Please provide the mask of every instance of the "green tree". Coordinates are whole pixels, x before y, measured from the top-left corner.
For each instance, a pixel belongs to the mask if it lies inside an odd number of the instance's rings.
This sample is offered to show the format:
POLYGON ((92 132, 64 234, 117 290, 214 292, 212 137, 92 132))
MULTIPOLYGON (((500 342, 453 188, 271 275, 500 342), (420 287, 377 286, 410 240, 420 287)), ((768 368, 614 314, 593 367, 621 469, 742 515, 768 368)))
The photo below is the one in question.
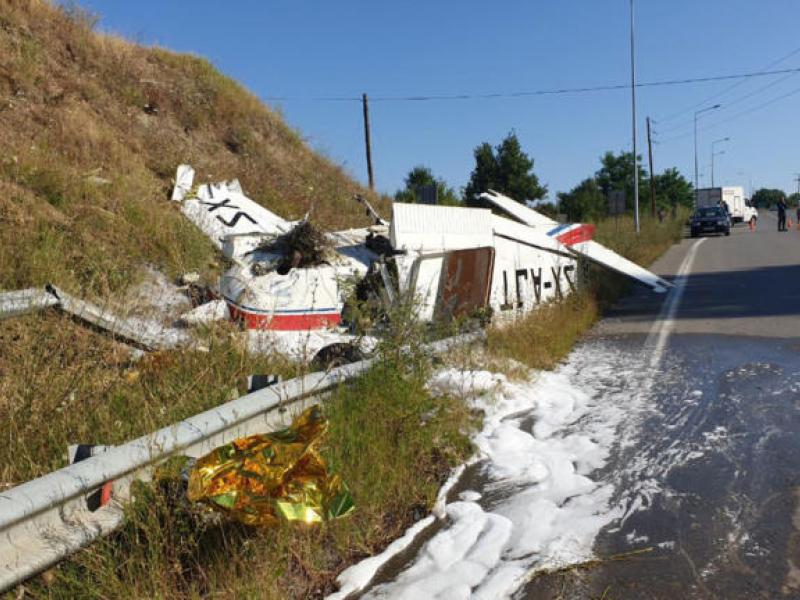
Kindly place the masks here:
POLYGON ((690 208, 694 206, 694 192, 692 184, 679 172, 677 168, 666 169, 660 174, 654 176, 654 180, 656 192, 657 205, 661 208, 667 209, 676 206, 682 205, 690 208))
POLYGON ((602 218, 607 213, 607 200, 595 178, 587 178, 576 186, 571 191, 558 193, 560 211, 566 214, 569 221, 577 222, 582 221, 593 221, 602 218))
POLYGON ((558 218, 558 207, 551 202, 541 202, 531 207, 538 212, 554 219, 558 218))
POLYGON ((753 195, 751 202, 753 206, 765 208, 769 208, 777 203, 781 199, 786 199, 786 195, 784 191, 776 189, 759 188, 753 195))
POLYGON ((485 142, 474 149, 475 165, 464 193, 465 201, 472 206, 483 205, 477 198, 480 194, 490 189, 500 192, 523 204, 543 198, 547 192, 546 186, 540 185, 538 178, 533 172, 534 161, 523 151, 515 133, 511 132, 496 148, 485 142))
POLYGON ((791 206, 800 206, 800 193, 795 192, 795 193, 790 194, 787 198, 787 204, 791 206))
POLYGON ((442 205, 454 205, 461 204, 458 196, 453 188, 449 187, 443 179, 436 179, 430 169, 422 165, 418 165, 410 170, 404 181, 405 185, 403 189, 397 191, 394 196, 395 201, 412 203, 416 203, 416 192, 418 188, 422 186, 435 185, 437 189, 437 195, 438 203, 442 205))
MULTIPOLYGON (((603 195, 607 198, 610 192, 616 190, 625 190, 626 206, 632 209, 634 196, 633 185, 633 154, 629 152, 621 152, 616 155, 610 151, 601 156, 601 169, 596 172, 595 176, 603 195)), ((639 163, 638 170, 640 202, 645 196, 649 183, 646 170, 639 163)), ((638 156, 640 162, 642 156, 638 156)))

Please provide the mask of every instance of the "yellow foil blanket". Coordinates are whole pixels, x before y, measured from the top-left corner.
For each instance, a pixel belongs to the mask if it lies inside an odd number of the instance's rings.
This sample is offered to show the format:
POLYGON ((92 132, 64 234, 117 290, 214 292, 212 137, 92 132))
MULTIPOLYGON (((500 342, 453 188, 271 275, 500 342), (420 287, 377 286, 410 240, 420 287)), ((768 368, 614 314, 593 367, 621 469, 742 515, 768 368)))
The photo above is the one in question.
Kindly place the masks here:
POLYGON ((318 406, 312 406, 297 417, 289 428, 268 434, 255 435, 238 439, 229 444, 217 448, 197 461, 189 476, 188 494, 189 500, 202 502, 249 525, 274 525, 281 519, 315 523, 343 516, 355 509, 348 488, 337 475, 329 475, 326 463, 319 453, 319 447, 327 431, 328 424, 318 406))

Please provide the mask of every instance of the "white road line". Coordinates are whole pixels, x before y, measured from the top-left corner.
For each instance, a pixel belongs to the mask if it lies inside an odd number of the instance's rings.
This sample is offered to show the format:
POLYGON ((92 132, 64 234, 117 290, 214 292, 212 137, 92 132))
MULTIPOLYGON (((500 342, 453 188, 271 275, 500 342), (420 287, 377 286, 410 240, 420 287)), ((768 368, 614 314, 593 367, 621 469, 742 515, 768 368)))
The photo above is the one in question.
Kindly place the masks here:
POLYGON ((668 297, 665 301, 658 316, 651 329, 645 342, 645 349, 652 348, 649 364, 650 371, 656 369, 661 361, 668 338, 674 327, 675 317, 681 301, 698 248, 707 238, 702 238, 694 242, 681 264, 668 297))

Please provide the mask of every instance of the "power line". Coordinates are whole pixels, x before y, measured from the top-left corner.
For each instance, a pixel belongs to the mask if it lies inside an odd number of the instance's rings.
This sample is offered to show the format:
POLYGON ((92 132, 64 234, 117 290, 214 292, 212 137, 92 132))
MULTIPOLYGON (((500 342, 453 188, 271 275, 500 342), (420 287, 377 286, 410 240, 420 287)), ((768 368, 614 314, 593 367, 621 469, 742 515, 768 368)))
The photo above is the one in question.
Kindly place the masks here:
MULTIPOLYGON (((573 94, 587 93, 630 89, 630 83, 580 87, 545 89, 541 90, 471 94, 461 93, 433 95, 375 96, 370 96, 370 102, 411 102, 513 98, 552 95, 573 94)), ((768 71, 761 71, 713 76, 642 82, 636 84, 637 88, 670 86, 740 79, 744 80, 749 79, 775 75, 800 73, 800 67, 768 71)), ((311 101, 334 102, 361 102, 362 98, 358 96, 327 96, 309 97, 265 96, 261 98, 267 101, 311 101)))
MULTIPOLYGON (((655 122, 665 122, 687 113, 691 112, 695 109, 721 97, 742 84, 747 80, 743 79, 732 84, 721 91, 713 94, 698 103, 680 110, 668 116, 661 118, 655 122)), ((800 52, 800 46, 787 54, 763 67, 762 70, 768 70, 800 52)))
MULTIPOLYGON (((720 121, 705 126, 699 129, 699 131, 703 131, 715 128, 721 125, 742 117, 764 108, 774 103, 794 95, 800 93, 800 87, 777 97, 773 98, 768 101, 740 112, 720 121)), ((666 143, 685 138, 693 134, 689 132, 663 140, 661 140, 661 143, 666 143)))
MULTIPOLYGON (((797 73, 790 73, 782 77, 773 81, 766 85, 756 89, 744 95, 725 103, 722 110, 725 110, 743 101, 761 93, 795 76, 797 73)), ((686 128, 687 128, 694 122, 691 118, 678 124, 659 131, 660 134, 668 133, 686 128)))

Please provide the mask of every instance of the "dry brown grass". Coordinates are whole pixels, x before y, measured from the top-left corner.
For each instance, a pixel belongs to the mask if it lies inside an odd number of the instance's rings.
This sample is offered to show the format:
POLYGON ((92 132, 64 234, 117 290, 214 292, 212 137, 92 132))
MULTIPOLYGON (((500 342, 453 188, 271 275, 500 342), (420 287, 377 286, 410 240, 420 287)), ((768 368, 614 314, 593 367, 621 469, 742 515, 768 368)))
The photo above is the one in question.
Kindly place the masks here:
POLYGON ((61 9, 46 0, 7 0, 0 5, 0 149, 0 274, 0 289, 40 285, 50 279, 73 292, 86 291, 102 295, 133 282, 143 261, 159 265, 172 275, 182 270, 212 271, 216 268, 213 247, 166 200, 177 165, 188 161, 198 170, 198 181, 239 178, 250 196, 287 218, 298 218, 313 208, 314 220, 324 227, 339 228, 368 222, 351 198, 355 192, 370 195, 336 165, 311 151, 282 119, 239 84, 217 72, 205 59, 157 48, 144 48, 116 37, 93 32, 94 19, 75 8, 61 9))
POLYGON ((55 311, 0 322, 0 487, 18 484, 66 465, 66 447, 72 443, 119 444, 240 396, 245 376, 254 373, 294 374, 299 369, 279 358, 249 355, 232 336, 233 325, 220 325, 205 342, 209 352, 184 350, 149 353, 137 361, 129 348, 55 311))
POLYGON ((490 354, 513 359, 531 368, 544 369, 552 369, 568 354, 578 339, 597 319, 598 311, 596 302, 590 293, 575 293, 560 302, 547 304, 530 313, 511 321, 490 327, 488 334, 487 344, 490 354))

